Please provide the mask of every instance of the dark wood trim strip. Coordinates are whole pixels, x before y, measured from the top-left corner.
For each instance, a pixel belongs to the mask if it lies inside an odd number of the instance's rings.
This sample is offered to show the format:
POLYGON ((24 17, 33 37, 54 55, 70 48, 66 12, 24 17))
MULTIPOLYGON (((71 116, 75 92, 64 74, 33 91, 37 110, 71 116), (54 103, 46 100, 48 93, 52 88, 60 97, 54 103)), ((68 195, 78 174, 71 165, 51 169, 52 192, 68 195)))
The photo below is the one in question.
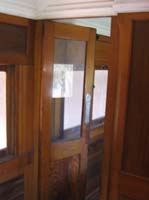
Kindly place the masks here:
POLYGON ((23 26, 28 26, 30 21, 31 21, 31 20, 24 18, 10 15, 4 14, 1 13, 0 16, 0 23, 5 23, 14 25, 23 26))
POLYGON ((1 183, 16 177, 24 173, 24 170, 25 166, 26 166, 32 163, 33 161, 33 152, 29 152, 29 153, 17 157, 9 156, 2 161, 1 159, 0 168, 0 183, 1 183))

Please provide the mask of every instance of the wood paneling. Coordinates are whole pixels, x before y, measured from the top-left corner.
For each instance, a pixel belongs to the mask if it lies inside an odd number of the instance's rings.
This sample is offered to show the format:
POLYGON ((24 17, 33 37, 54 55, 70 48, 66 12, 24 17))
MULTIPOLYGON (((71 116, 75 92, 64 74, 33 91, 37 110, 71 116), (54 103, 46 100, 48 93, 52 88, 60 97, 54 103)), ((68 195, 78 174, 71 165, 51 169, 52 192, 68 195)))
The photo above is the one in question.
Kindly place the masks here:
POLYGON ((8 115, 8 139, 9 137, 8 146, 9 146, 7 155, 0 159, 0 187, 5 186, 5 195, 0 193, 0 199, 28 200, 33 199, 33 159, 34 155, 33 150, 34 150, 33 141, 33 120, 34 98, 34 72, 33 65, 28 65, 33 63, 33 46, 34 42, 33 38, 34 30, 34 22, 31 20, 0 14, 0 39, 1 37, 0 46, 0 63, 11 64, 8 66, 4 65, 3 67, 8 70, 7 91, 8 94, 11 92, 11 95, 8 95, 8 102, 8 107, 10 107, 8 115), (23 186, 21 184, 17 179, 13 181, 17 176, 23 176, 23 186), (22 187, 23 187, 23 196, 21 196, 22 192, 22 187))
POLYGON ((122 173, 120 176, 120 184, 119 191, 120 189, 120 194, 131 198, 135 200, 147 200, 149 196, 149 181, 147 179, 143 179, 139 177, 134 176, 129 174, 122 173))
POLYGON ((13 179, 1 184, 0 185, 0 199, 3 200, 24 200, 24 177, 20 177, 13 179))
POLYGON ((69 199, 73 200, 77 200, 77 194, 76 192, 79 188, 78 182, 79 178, 79 160, 80 160, 78 155, 71 157, 60 160, 50 163, 49 164, 49 190, 48 188, 49 194, 49 199, 56 200, 69 200, 69 199))
POLYGON ((0 44, 0 53, 9 53, 13 52, 18 53, 25 53, 26 51, 26 47, 27 33, 27 29, 24 27, 7 24, 0 24, 0 39, 1 37, 0 44))
POLYGON ((34 92, 34 81, 33 66, 29 66, 17 65, 15 71, 15 88, 16 102, 15 100, 16 108, 15 112, 16 118, 16 137, 17 154, 21 154, 27 152, 33 152, 33 118, 34 92))
POLYGON ((8 155, 7 160, 3 161, 0 165, 0 183, 2 183, 10 179, 14 178, 19 175, 24 173, 24 169, 27 165, 31 164, 33 159, 33 155, 31 154, 26 154, 28 155, 23 155, 19 157, 15 157, 15 158, 11 156, 9 156, 8 155))
POLYGON ((41 94, 42 98, 41 103, 41 129, 40 146, 41 150, 40 163, 40 198, 45 200, 49 198, 60 199, 73 199, 77 200, 85 198, 85 189, 87 165, 87 146, 89 135, 89 123, 85 123, 85 108, 86 110, 85 100, 83 103, 82 126, 82 134, 80 138, 76 140, 66 141, 59 141, 54 143, 50 140, 51 132, 51 118, 50 118, 52 110, 52 87, 54 56, 54 38, 60 38, 72 40, 82 40, 87 43, 86 54, 86 68, 85 75, 86 75, 84 87, 84 100, 87 93, 92 94, 92 89, 94 66, 95 36, 95 30, 87 28, 76 26, 60 24, 46 21, 44 24, 44 34, 43 41, 44 39, 43 49, 42 56, 43 54, 42 71, 42 85, 41 94), (57 183, 57 187, 54 186, 55 184, 56 179, 60 179, 57 183), (75 159, 69 161, 70 156, 75 159), (56 189, 51 190, 52 186, 53 185, 56 189), (55 179, 53 173, 57 174, 55 179), (63 179, 62 184, 58 184, 61 183, 61 177, 63 179), (68 175, 69 173, 69 180, 67 180, 68 175), (66 189, 66 183, 67 185, 67 192, 66 189), (53 172, 55 168, 56 172, 53 172), (51 185, 48 187, 49 183, 51 185), (64 188, 62 192, 63 186, 64 188))
POLYGON ((88 149, 88 161, 87 178, 87 187, 86 192, 87 196, 91 196, 89 195, 98 188, 98 189, 100 193, 101 187, 101 178, 102 170, 101 172, 102 167, 103 151, 103 135, 99 135, 99 136, 92 139, 91 140, 88 149))
POLYGON ((0 39, 1 37, 0 44, 0 62, 4 64, 32 64, 33 62, 33 55, 34 35, 34 22, 31 20, 10 16, 8 15, 0 14, 0 39))
POLYGON ((148 120, 149 112, 149 108, 148 104, 149 100, 149 45, 149 38, 148 40, 149 32, 149 21, 137 21, 133 23, 133 36, 132 53, 130 69, 130 78, 128 98, 128 104, 126 113, 125 137, 124 141, 123 164, 123 171, 139 176, 149 177, 149 136, 148 131, 149 133, 149 125, 148 120))
POLYGON ((109 61, 108 61, 109 59, 108 58, 110 46, 110 38, 105 36, 99 36, 99 38, 97 41, 96 39, 95 55, 95 67, 97 68, 102 66, 103 65, 109 65, 109 61))
POLYGON ((76 154, 79 154, 81 151, 82 147, 81 145, 83 141, 79 139, 76 140, 72 141, 74 140, 67 142, 69 141, 64 141, 56 143, 51 144, 52 150, 51 154, 51 158, 52 160, 56 160, 72 156, 76 154))
POLYGON ((58 38, 68 39, 77 40, 88 41, 89 37, 89 29, 84 27, 71 25, 69 24, 55 23, 54 27, 55 31, 55 37, 58 38))
POLYGON ((99 198, 103 200, 107 200, 109 195, 109 181, 111 165, 111 157, 112 147, 113 137, 114 119, 115 109, 117 106, 116 101, 117 83, 118 71, 117 67, 118 57, 118 40, 119 42, 118 26, 117 17, 113 17, 112 20, 112 30, 108 55, 109 65, 108 84, 107 95, 106 114, 106 116, 104 126, 104 142, 103 149, 104 153, 102 165, 102 175, 101 188, 102 186, 101 195, 99 198))
POLYGON ((40 110, 41 92, 41 75, 42 49, 43 29, 43 25, 41 21, 37 21, 39 22, 36 22, 35 37, 35 45, 34 50, 35 48, 34 55, 34 80, 36 84, 36 87, 34 87, 34 116, 33 129, 34 153, 33 179, 33 186, 34 190, 33 195, 33 200, 37 200, 39 197, 39 181, 40 183, 39 176, 39 165, 40 167, 39 160, 39 154, 40 156, 39 149, 39 141, 40 125, 41 121, 40 120, 40 110))
POLYGON ((127 198, 129 197, 120 196, 120 199, 118 200, 134 200, 129 198, 127 198))
POLYGON ((113 138, 112 153, 111 168, 110 191, 109 200, 118 200, 122 196, 135 200, 148 200, 149 182, 149 175, 148 171, 149 167, 149 161, 148 157, 149 151, 149 140, 148 133, 149 129, 148 120, 149 109, 148 105, 149 99, 149 81, 148 77, 149 73, 148 69, 149 61, 149 42, 148 38, 149 32, 149 13, 142 13, 138 14, 122 14, 118 16, 119 32, 119 37, 118 41, 119 45, 118 58, 118 78, 117 97, 115 115, 115 122, 113 138))

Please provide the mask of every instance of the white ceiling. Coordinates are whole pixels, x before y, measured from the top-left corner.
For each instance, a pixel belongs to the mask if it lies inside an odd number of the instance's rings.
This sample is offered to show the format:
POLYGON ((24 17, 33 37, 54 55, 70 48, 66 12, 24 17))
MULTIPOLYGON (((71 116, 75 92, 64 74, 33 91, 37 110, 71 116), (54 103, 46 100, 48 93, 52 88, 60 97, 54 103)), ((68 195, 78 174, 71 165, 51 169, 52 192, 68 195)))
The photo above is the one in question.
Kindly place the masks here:
POLYGON ((3 13, 19 16, 35 19, 55 19, 66 18, 85 17, 89 17, 110 16, 117 15, 118 13, 127 12, 140 12, 149 11, 149 0, 0 0, 0 12, 3 13))

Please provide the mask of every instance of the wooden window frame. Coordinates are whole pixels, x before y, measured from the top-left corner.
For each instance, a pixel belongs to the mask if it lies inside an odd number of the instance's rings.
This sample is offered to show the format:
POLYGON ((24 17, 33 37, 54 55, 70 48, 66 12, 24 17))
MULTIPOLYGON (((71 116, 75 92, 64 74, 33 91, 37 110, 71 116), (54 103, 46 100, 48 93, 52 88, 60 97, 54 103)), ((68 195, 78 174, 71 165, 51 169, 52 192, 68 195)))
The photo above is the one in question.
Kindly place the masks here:
POLYGON ((7 147, 3 149, 0 150, 0 161, 4 161, 2 160, 14 154, 15 154, 16 150, 16 146, 15 144, 16 140, 15 133, 15 66, 13 65, 4 65, 0 66, 0 71, 2 72, 6 72, 6 123, 7 131, 6 129, 7 139, 7 147))

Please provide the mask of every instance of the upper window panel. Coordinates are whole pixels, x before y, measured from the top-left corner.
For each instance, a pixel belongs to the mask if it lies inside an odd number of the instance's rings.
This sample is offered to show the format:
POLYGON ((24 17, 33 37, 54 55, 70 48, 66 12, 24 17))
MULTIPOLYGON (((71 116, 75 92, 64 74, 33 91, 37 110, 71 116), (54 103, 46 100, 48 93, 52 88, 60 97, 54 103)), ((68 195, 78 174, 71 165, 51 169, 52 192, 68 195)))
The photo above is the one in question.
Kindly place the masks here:
POLYGON ((68 140, 77 138, 81 136, 81 130, 82 112, 83 98, 84 76, 85 67, 86 45, 86 41, 81 41, 61 39, 55 39, 54 61, 53 72, 53 77, 52 100, 52 137, 52 141, 56 141, 59 139, 68 140))

